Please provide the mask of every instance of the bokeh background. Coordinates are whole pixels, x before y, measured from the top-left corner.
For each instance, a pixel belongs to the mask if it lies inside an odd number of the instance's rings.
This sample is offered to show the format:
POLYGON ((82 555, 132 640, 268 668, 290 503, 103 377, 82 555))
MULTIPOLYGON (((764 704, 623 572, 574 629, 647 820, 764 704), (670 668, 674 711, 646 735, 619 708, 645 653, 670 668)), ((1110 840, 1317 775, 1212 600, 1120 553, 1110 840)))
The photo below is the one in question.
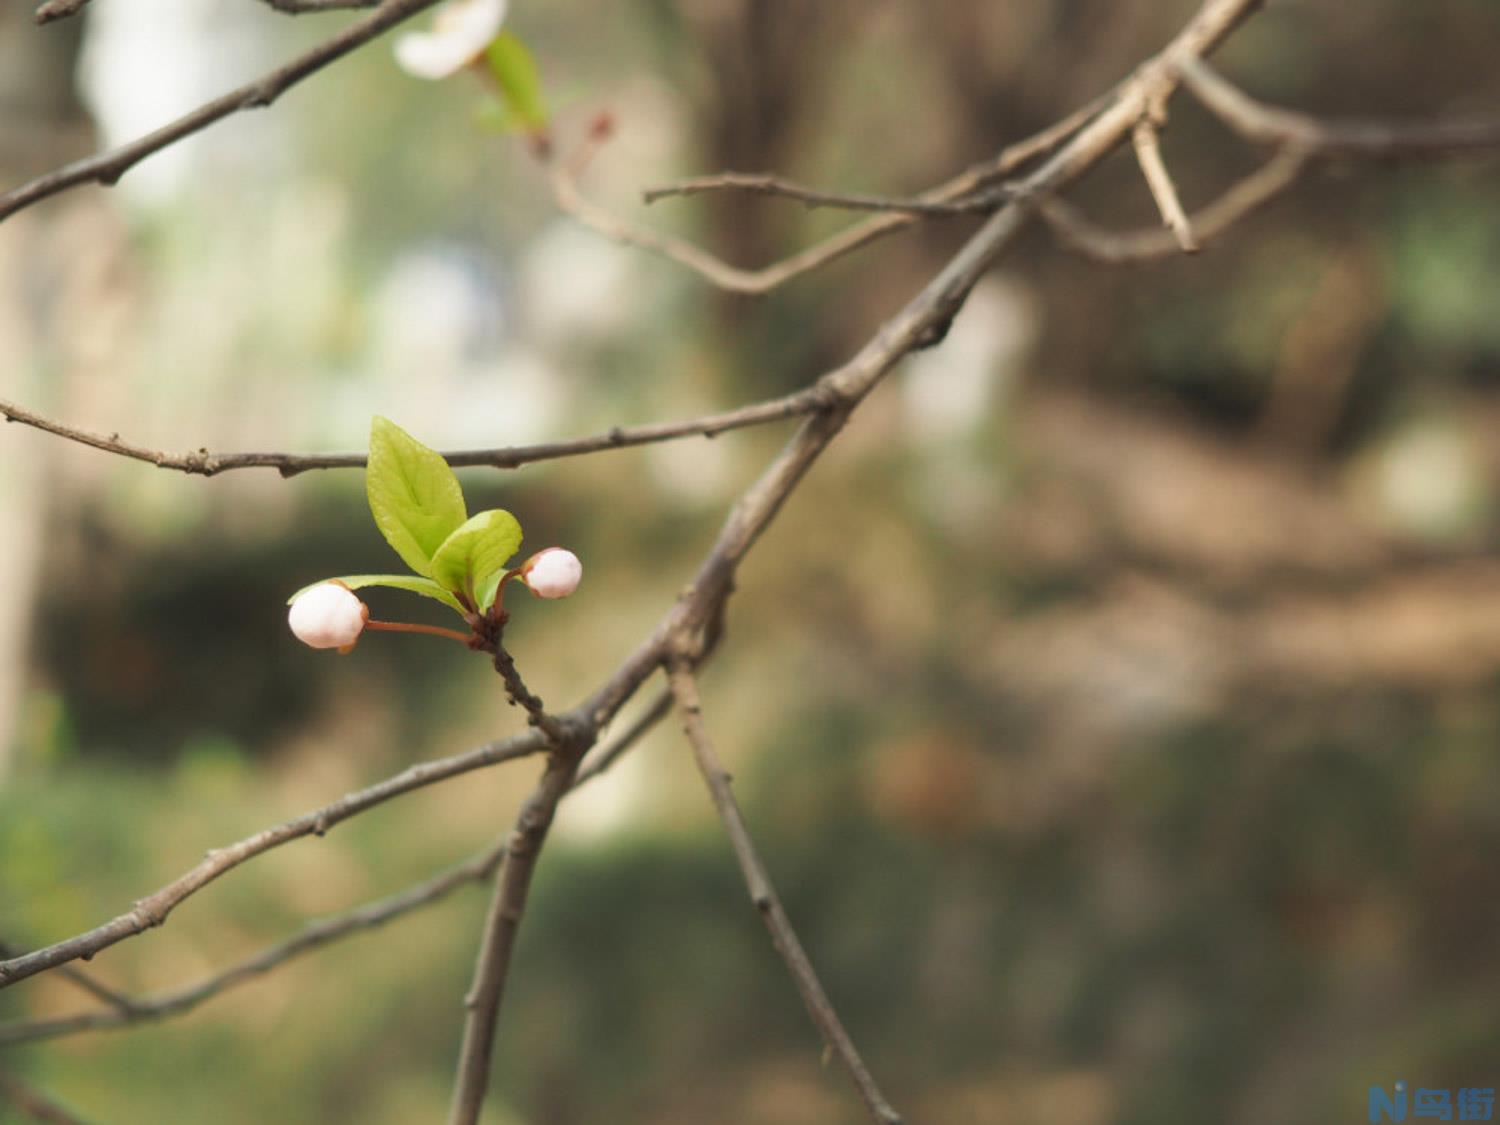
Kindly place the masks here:
MULTIPOLYGON (((710 717, 795 923, 877 1075, 912 1121, 1069 1125, 1363 1121, 1369 1085, 1500 1086, 1500 316, 1495 164, 1326 168, 1198 258, 1116 271, 1068 258, 1036 232, 978 289, 944 345, 905 364, 864 406, 744 567, 724 647, 704 681, 710 717)), ((611 244, 559 216, 520 145, 480 127, 479 89, 401 75, 385 41, 132 171, 112 193, 86 187, 0 223, 0 394, 72 423, 163 449, 359 449, 375 412, 442 448, 542 440, 747 402, 795 387, 848 354, 957 247, 973 220, 930 223, 756 302, 717 294, 673 266, 611 244)), ((286 594, 324 575, 388 569, 395 561, 368 521, 358 472, 186 478, 5 426, 0 446, 0 938, 44 944, 110 917, 217 846, 400 769, 516 729, 487 664, 432 639, 373 636, 345 659, 301 648, 283 626, 286 594)), ((743 196, 639 206, 640 186, 711 169, 771 170, 842 189, 913 193, 1094 97, 1173 33, 1195 6, 1185 0, 1048 0, 1019 6, 940 0, 574 0, 515 5, 511 25, 538 53, 565 145, 602 108, 620 125, 585 181, 595 199, 758 266, 847 220, 743 196)), ((602 782, 566 805, 539 873, 499 1038, 492 1122, 827 1123, 862 1119, 764 938, 680 736, 666 724, 602 782)), ((473 887, 440 906, 281 969, 172 1022, 6 1050, 0 1061, 99 1123, 419 1122, 442 1118, 485 893, 473 887)), ((460 473, 472 502, 517 512, 531 546, 571 545, 588 575, 570 602, 517 604, 511 643, 533 686, 559 706, 579 699, 656 620, 785 430, 771 428, 525 468, 460 473)), ((82 20, 33 29, 28 2, 0 8, 0 164, 6 185, 154 126, 331 32, 342 16, 285 18, 250 0, 98 0, 82 20)), ((505 830, 536 769, 525 762, 433 787, 246 866, 92 967, 122 988, 168 988, 479 849, 505 830)), ((1255 18, 1219 57, 1221 67, 1260 97, 1336 115, 1475 115, 1500 107, 1500 8, 1483 0, 1286 1, 1255 18)), ((1204 202, 1259 158, 1179 98, 1165 150, 1190 205, 1204 202)), ((1072 197, 1103 223, 1149 226, 1155 212, 1131 160, 1121 154, 1072 197)), ((0 1020, 74 1012, 89 998, 49 977, 0 992, 0 1020)), ((375 591, 379 615, 431 619, 427 603, 375 591)))

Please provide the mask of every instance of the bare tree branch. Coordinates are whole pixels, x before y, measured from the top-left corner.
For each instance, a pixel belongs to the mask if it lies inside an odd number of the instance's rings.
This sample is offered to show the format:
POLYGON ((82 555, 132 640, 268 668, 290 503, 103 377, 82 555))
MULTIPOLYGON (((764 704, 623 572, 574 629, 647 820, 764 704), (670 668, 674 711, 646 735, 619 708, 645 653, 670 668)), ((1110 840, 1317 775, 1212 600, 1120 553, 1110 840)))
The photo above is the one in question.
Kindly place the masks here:
POLYGON ((1187 58, 1178 65, 1183 83, 1205 107, 1249 142, 1297 146, 1310 155, 1327 158, 1344 156, 1389 159, 1454 155, 1483 152, 1500 147, 1500 120, 1458 122, 1396 123, 1372 121, 1326 121, 1300 112, 1274 107, 1253 99, 1198 59, 1187 58))
POLYGON ((543 777, 522 806, 508 841, 506 857, 499 873, 482 936, 472 985, 465 999, 466 1015, 450 1114, 450 1125, 476 1125, 487 1093, 495 1030, 510 966, 537 861, 560 801, 573 785, 582 758, 590 746, 591 727, 578 734, 563 721, 545 713, 541 700, 527 689, 502 647, 497 646, 495 660, 511 698, 527 708, 534 729, 543 733, 551 747, 543 777))
POLYGON ((1144 117, 1135 125, 1132 135, 1133 144, 1138 162, 1165 225, 1171 232, 1182 252, 1192 254, 1199 250, 1191 225, 1181 203, 1173 181, 1161 155, 1157 129, 1149 117, 1144 117))
POLYGON ((328 805, 263 830, 226 847, 211 850, 201 862, 185 874, 136 903, 130 911, 94 929, 23 955, 0 961, 0 988, 79 958, 87 959, 116 943, 162 924, 180 903, 228 871, 254 857, 290 841, 309 835, 321 835, 337 823, 397 796, 466 772, 534 754, 544 747, 540 733, 531 731, 460 754, 415 765, 377 784, 349 793, 328 805))
POLYGON ((79 13, 91 0, 46 0, 36 8, 35 21, 38 25, 44 25, 59 19, 70 17, 79 13))
POLYGON ((440 901, 462 886, 489 878, 500 864, 505 850, 501 843, 451 869, 400 892, 308 926, 293 937, 269 947, 193 985, 160 994, 131 999, 126 1006, 50 1019, 0 1025, 0 1046, 49 1039, 85 1031, 108 1029, 182 1014, 230 988, 267 973, 296 958, 351 935, 376 928, 427 905, 440 901))
POLYGON ((672 701, 670 691, 663 690, 651 703, 619 736, 597 750, 582 763, 574 783, 575 789, 598 776, 610 768, 620 756, 660 722, 671 711, 672 701))
POLYGON ((375 11, 296 59, 257 80, 210 101, 182 117, 130 143, 64 166, 0 196, 0 220, 62 191, 90 182, 111 187, 123 174, 141 160, 239 111, 270 106, 284 91, 411 16, 434 5, 438 0, 385 0, 375 11))
MULTIPOLYGON (((748 295, 763 295, 803 274, 822 267, 886 235, 911 226, 923 217, 908 210, 882 212, 766 267, 749 270, 736 267, 686 241, 626 223, 587 199, 577 185, 579 174, 588 161, 588 148, 578 157, 552 168, 553 198, 561 210, 613 241, 664 257, 694 271, 717 288, 748 295)), ((1114 97, 1113 90, 1029 138, 1007 147, 993 159, 979 163, 912 201, 924 205, 956 201, 1005 178, 1030 161, 1056 149, 1103 109, 1114 97)))
POLYGON ((493 653, 493 664, 505 686, 509 702, 513 705, 520 706, 526 711, 529 725, 542 733, 550 746, 556 749, 571 741, 567 725, 548 713, 541 698, 533 693, 526 685, 515 665, 513 658, 503 644, 497 644, 493 653))
MULTIPOLYGON (((113 1008, 123 1011, 130 1011, 135 1003, 131 998, 107 985, 72 964, 57 966, 56 973, 64 979, 113 1008)), ((10 958, 20 955, 21 950, 9 942, 0 942, 0 958, 10 958)), ((0 1036, 0 1042, 4 1042, 3 1036, 0 1036)))
MULTIPOLYGON (((731 430, 772 423, 815 412, 827 406, 824 398, 814 388, 734 409, 676 422, 653 423, 631 427, 614 427, 596 435, 533 445, 446 452, 442 454, 452 467, 514 468, 530 463, 697 436, 712 437, 731 430)), ((60 423, 0 398, 0 417, 118 456, 193 475, 210 476, 237 469, 274 468, 285 478, 320 469, 364 468, 366 453, 345 453, 304 455, 281 452, 247 452, 213 453, 205 449, 183 454, 174 454, 122 441, 118 434, 101 434, 60 423)))
POLYGON ((343 10, 372 8, 378 4, 381 0, 263 0, 268 6, 279 12, 293 15, 343 10))
MULTIPOLYGON (((60 1037, 84 1031, 106 1029, 178 1015, 255 976, 264 975, 296 957, 373 928, 440 901, 465 884, 490 878, 504 857, 503 842, 453 868, 379 900, 314 923, 295 936, 271 946, 194 985, 151 997, 137 998, 122 994, 65 964, 55 970, 109 1004, 113 1010, 86 1013, 46 1020, 17 1022, 0 1025, 0 1046, 60 1037)), ((569 793, 604 773, 662 719, 671 707, 671 692, 663 692, 644 713, 600 750, 575 779, 569 793)), ((11 956, 13 951, 0 947, 0 955, 11 956)))
POLYGON ((804 203, 814 208, 824 207, 848 210, 907 213, 920 216, 948 217, 990 213, 1013 197, 1014 192, 1005 186, 982 190, 952 201, 941 201, 862 194, 840 194, 813 189, 772 174, 725 172, 717 174, 690 178, 645 189, 642 194, 644 203, 650 204, 669 197, 684 197, 722 191, 736 191, 783 198, 804 203))
MULTIPOLYGON (((1113 265, 1141 263, 1181 255, 1181 246, 1174 234, 1161 230, 1116 232, 1097 226, 1073 205, 1055 197, 1041 201, 1039 210, 1064 248, 1101 263, 1113 265)), ((1228 189, 1218 200, 1191 216, 1190 223, 1199 246, 1207 244, 1295 184, 1308 160, 1301 151, 1290 147, 1279 152, 1258 169, 1228 189)))
POLYGON ((671 689, 681 714, 684 730, 727 833, 753 903, 766 926, 830 1052, 837 1057, 853 1081, 872 1119, 883 1125, 900 1125, 901 1117, 885 1099, 840 1020, 798 938, 753 843, 731 787, 731 779, 717 755, 703 721, 696 679, 686 660, 673 662, 669 672, 671 689))

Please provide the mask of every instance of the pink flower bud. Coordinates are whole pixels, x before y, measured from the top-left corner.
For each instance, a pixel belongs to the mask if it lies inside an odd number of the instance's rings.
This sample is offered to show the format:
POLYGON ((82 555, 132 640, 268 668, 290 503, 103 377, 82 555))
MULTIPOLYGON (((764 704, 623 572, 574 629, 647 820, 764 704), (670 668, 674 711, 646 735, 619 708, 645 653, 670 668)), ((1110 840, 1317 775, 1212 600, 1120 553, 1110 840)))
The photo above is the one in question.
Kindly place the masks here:
POLYGON ((368 607, 343 584, 331 581, 311 587, 295 598, 289 610, 288 619, 291 630, 300 641, 316 649, 338 648, 345 649, 352 647, 364 629, 368 616, 368 607))
POLYGON ((554 547, 539 552, 526 561, 520 569, 520 577, 536 596, 549 599, 557 599, 569 596, 577 587, 581 579, 582 571, 581 562, 570 550, 554 547))

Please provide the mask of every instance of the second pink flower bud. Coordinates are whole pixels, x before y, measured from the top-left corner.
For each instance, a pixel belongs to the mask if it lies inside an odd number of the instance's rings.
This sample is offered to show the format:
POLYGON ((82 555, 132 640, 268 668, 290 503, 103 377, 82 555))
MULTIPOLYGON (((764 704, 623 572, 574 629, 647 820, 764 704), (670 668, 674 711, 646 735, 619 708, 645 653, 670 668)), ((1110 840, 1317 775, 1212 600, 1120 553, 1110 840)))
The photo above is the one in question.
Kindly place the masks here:
POLYGON ((553 547, 537 553, 523 563, 518 572, 520 578, 536 596, 548 599, 558 599, 567 597, 575 591, 581 580, 582 570, 581 562, 575 554, 563 548, 553 547))

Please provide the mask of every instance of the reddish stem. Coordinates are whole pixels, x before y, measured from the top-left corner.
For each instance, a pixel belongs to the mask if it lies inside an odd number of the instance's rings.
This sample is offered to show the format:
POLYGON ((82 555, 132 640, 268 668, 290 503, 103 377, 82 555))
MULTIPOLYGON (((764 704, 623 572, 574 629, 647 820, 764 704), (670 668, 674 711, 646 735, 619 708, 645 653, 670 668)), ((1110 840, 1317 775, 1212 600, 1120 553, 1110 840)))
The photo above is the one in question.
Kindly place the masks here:
POLYGON ((520 576, 520 567, 506 572, 498 584, 496 592, 489 611, 490 621, 497 621, 504 615, 503 604, 506 586, 511 580, 520 576))
POLYGON ((468 647, 471 639, 470 635, 441 627, 421 624, 383 621, 371 619, 366 622, 366 628, 370 629, 395 632, 422 633, 453 639, 468 647))

